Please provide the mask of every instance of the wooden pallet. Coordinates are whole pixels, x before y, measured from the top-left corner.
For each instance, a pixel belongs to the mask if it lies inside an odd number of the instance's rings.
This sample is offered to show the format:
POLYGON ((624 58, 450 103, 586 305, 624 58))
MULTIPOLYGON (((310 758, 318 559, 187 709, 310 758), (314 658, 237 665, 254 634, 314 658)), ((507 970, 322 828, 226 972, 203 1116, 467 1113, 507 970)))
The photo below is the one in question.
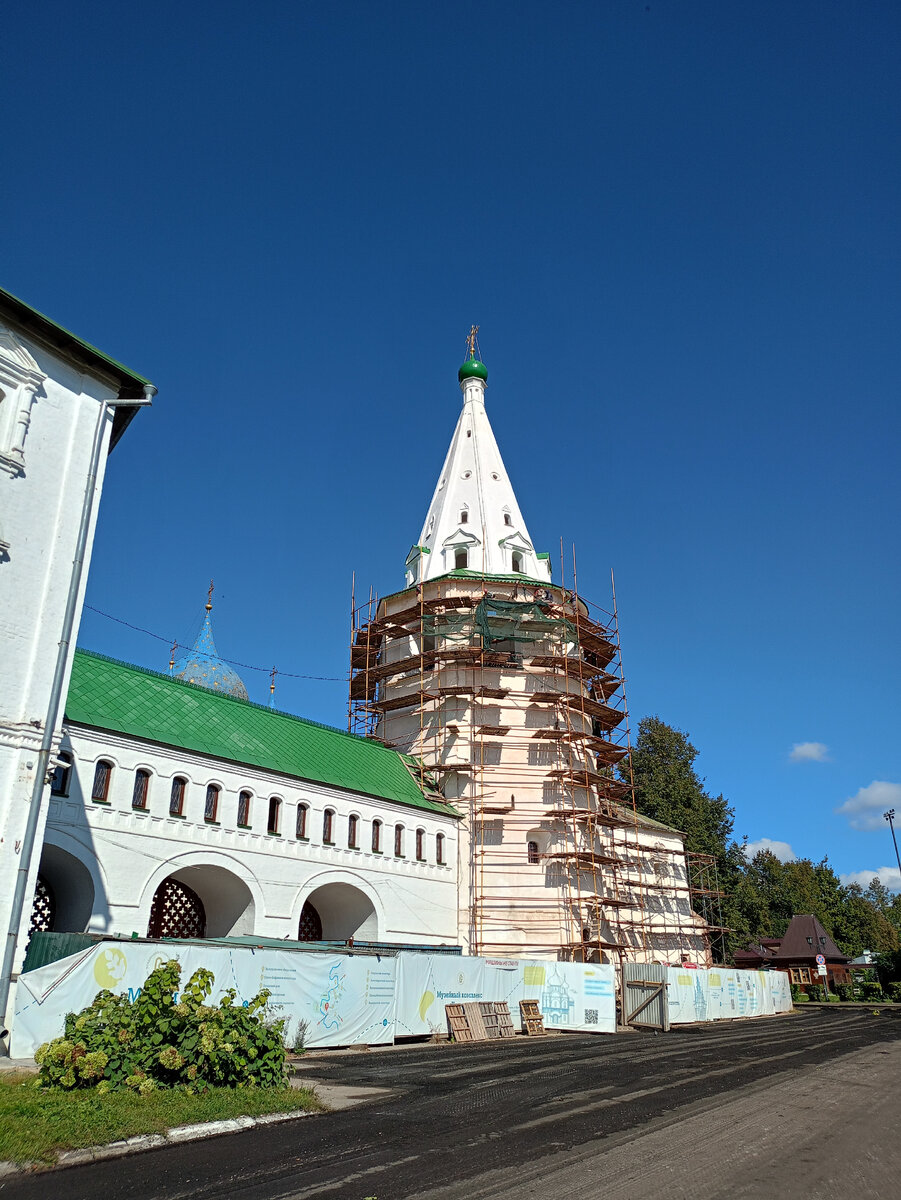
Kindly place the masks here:
POLYGON ((507 1038, 511 1038, 516 1034, 507 1002, 470 1002, 463 1004, 446 1004, 445 1009, 449 1035, 457 1042, 473 1042, 507 1038))
POLYGON ((544 1027, 538 1001, 534 1000, 521 1000, 520 1005, 520 1012, 522 1032, 529 1036, 545 1036, 547 1032, 544 1027))
POLYGON ((456 1042, 471 1042, 475 1040, 469 1024, 466 1006, 459 1004, 446 1004, 445 1011, 449 1035, 456 1042))
POLYGON ((470 1002, 463 1005, 472 1035, 472 1040, 477 1041, 489 1040, 493 1035, 486 1024, 482 1014, 480 1002, 470 1002))
POLYGON ((516 1034, 507 1002, 485 1002, 480 1005, 483 1015, 483 1020, 487 1025, 490 1021, 492 1026, 496 1031, 492 1036, 503 1038, 511 1038, 516 1034))

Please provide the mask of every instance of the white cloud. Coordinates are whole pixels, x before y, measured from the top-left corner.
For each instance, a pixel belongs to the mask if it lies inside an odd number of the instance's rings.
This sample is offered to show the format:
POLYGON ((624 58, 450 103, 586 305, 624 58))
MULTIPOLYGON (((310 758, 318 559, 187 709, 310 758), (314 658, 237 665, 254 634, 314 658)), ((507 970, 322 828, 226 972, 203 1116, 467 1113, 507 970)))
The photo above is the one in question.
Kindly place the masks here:
POLYGON ((884 866, 876 869, 864 870, 841 875, 841 882, 845 885, 856 883, 866 890, 874 876, 891 891, 896 892, 901 891, 901 872, 896 868, 884 866))
POLYGON ((894 807, 901 810, 901 784, 882 781, 874 781, 868 786, 860 789, 855 795, 844 802, 836 811, 846 816, 852 828, 864 831, 883 829, 889 834, 883 815, 886 810, 894 807))
POLYGON ((829 761, 828 754, 828 748, 825 744, 817 742, 804 742, 794 744, 789 754, 790 762, 824 762, 829 761))
POLYGON ((782 862, 794 861, 797 857, 789 843, 764 837, 753 842, 749 842, 745 848, 745 854, 749 859, 761 851, 768 851, 782 862))

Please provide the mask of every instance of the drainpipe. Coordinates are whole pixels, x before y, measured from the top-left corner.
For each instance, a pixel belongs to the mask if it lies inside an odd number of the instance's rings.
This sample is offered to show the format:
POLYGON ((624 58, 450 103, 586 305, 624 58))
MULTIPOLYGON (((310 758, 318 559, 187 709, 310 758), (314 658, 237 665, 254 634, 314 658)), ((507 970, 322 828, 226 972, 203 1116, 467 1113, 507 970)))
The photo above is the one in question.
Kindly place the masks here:
MULTIPOLYGON (((43 792, 46 786, 53 741, 63 699, 63 686, 76 617, 100 463, 104 444, 104 434, 109 411, 121 407, 149 407, 158 389, 147 383, 142 400, 113 399, 101 401, 95 429, 89 467, 57 656, 29 808, 0 973, 0 1027, 2 1027, 6 1014, 19 932, 25 905, 28 881, 38 826, 43 792)), ((0 1028, 0 1037, 7 1034, 6 1028, 0 1028)))

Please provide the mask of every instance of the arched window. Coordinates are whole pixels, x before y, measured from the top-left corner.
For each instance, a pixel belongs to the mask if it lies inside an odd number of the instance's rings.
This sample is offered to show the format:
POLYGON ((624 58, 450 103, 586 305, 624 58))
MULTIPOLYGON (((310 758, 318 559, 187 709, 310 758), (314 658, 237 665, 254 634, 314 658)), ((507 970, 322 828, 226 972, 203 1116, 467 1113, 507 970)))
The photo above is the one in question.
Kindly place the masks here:
POLYGON ((269 799, 267 826, 267 833, 270 835, 279 835, 281 807, 282 802, 280 798, 274 796, 269 799))
POLYGON ((460 524, 464 524, 468 523, 468 519, 469 515, 468 510, 464 508, 460 512, 460 524))
POLYGON ((307 829, 307 823, 308 805, 302 803, 298 805, 296 819, 296 837, 300 840, 308 840, 307 829))
POLYGON ((416 861, 425 861, 425 831, 417 828, 415 838, 416 861))
POLYGON ((442 833, 436 833, 436 861, 438 865, 445 865, 445 835, 442 833))
POLYGON ((404 827, 400 824, 396 824, 394 834, 394 851, 395 857, 403 857, 404 827))
POLYGON ((372 823, 372 833, 371 846, 372 852, 377 854, 381 853, 381 837, 382 821, 375 819, 372 823))
POLYGON ((326 845, 334 845, 334 840, 333 836, 334 828, 334 810, 330 809, 325 809, 323 816, 323 843, 326 845))
POLYGON ((512 571, 515 573, 523 573, 523 555, 521 551, 514 550, 511 555, 512 571))
POLYGON ((68 796, 69 791, 72 761, 72 756, 67 752, 61 752, 58 756, 58 761, 51 779, 51 795, 68 796))
POLYGON ((217 819, 220 790, 219 786, 211 783, 207 786, 206 790, 204 812, 204 821, 208 823, 215 823, 217 819))
POLYGON ((505 511, 504 514, 504 526, 513 526, 512 517, 510 513, 505 511))
POLYGON ((237 826, 246 828, 250 827, 251 819, 251 791, 244 790, 239 793, 237 815, 237 826))
POLYGON ((148 797, 150 773, 147 769, 138 769, 135 773, 132 800, 132 808, 136 810, 146 810, 148 797))
POLYGON ((537 841, 531 840, 527 844, 527 859, 530 864, 538 864, 540 860, 539 847, 537 841))
POLYGON ((184 777, 177 776, 173 778, 170 793, 169 814, 173 816, 184 816, 184 806, 187 781, 184 777))
POLYGON ((455 569, 466 569, 468 566, 468 550, 464 547, 462 548, 456 548, 454 556, 454 565, 455 569))
POLYGON ((351 814, 348 818, 348 848, 354 849, 358 849, 358 837, 359 817, 355 814, 351 814))
POLYGON ((107 801, 113 767, 111 762, 101 759, 96 763, 91 795, 93 801, 103 803, 107 801))

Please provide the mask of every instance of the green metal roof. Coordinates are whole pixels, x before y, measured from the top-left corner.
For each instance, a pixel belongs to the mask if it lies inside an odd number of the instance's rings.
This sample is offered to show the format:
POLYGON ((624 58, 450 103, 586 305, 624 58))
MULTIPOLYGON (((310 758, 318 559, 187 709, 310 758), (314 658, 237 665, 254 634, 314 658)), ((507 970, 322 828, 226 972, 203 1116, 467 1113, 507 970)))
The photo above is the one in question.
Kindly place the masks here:
POLYGON ((460 814, 440 798, 425 796, 413 776, 419 772, 416 760, 357 736, 83 650, 76 650, 65 712, 67 722, 114 732, 220 759, 358 792, 399 804, 456 817, 460 814))
POLYGON ((37 333, 41 334, 54 345, 65 350, 74 346, 126 381, 141 385, 149 384, 153 387, 152 382, 114 359, 4 289, 0 288, 0 303, 5 302, 20 319, 37 333))
MULTIPOLYGON (((477 580, 487 582, 504 582, 517 583, 527 587, 536 587, 546 590, 560 592, 564 591, 560 586, 549 580, 538 579, 521 573, 509 574, 488 574, 476 570, 460 568, 426 580, 424 586, 428 587, 435 583, 445 580, 451 580, 456 578, 477 580)), ((409 586, 379 598, 381 603, 413 589, 409 586)), ((417 584, 412 587, 421 586, 417 584)))

